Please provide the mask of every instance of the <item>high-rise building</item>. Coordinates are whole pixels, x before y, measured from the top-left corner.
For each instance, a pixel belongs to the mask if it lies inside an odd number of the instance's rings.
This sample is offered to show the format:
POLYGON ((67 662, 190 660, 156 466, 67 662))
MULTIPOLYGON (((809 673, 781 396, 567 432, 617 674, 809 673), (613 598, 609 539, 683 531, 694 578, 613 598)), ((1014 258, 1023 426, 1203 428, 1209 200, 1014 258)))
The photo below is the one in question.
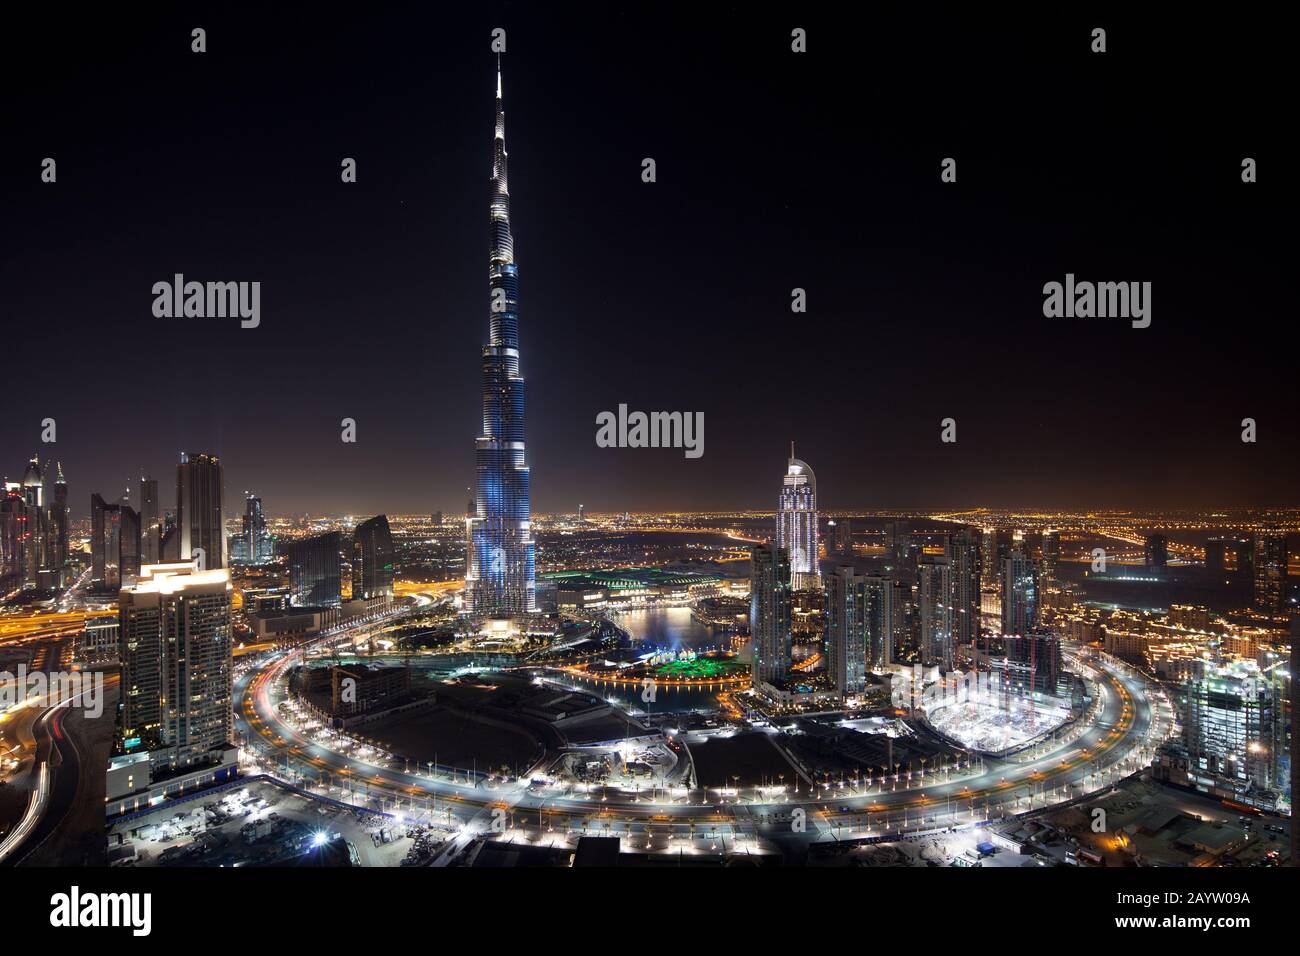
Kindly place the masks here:
POLYGON ((1200 675, 1187 680, 1183 720, 1184 741, 1190 760, 1190 771, 1202 784, 1228 783, 1238 790, 1256 789, 1267 790, 1278 786, 1283 736, 1278 725, 1283 716, 1280 702, 1281 680, 1276 671, 1264 673, 1254 661, 1239 661, 1220 664, 1204 662, 1200 675))
POLYGON ((864 577, 866 593, 867 662, 870 669, 881 670, 893 662, 893 633, 894 581, 876 574, 864 577))
POLYGON ((921 652, 922 664, 939 666, 945 670, 951 670, 953 666, 953 613, 949 603, 953 590, 950 565, 945 557, 926 555, 918 564, 918 587, 921 633, 921 652))
POLYGON ((468 614, 495 616, 515 616, 536 611, 535 546, 531 528, 530 474, 526 459, 524 427, 525 387, 520 373, 518 323, 519 292, 511 226, 501 74, 498 65, 493 167, 490 187, 489 250, 490 305, 489 342, 483 349, 483 432, 476 445, 477 492, 472 516, 468 520, 468 537, 465 608, 468 614))
POLYGON ((7 591, 24 580, 26 507, 21 491, 21 484, 5 479, 0 499, 0 589, 7 591))
POLYGON ((1256 533, 1254 540, 1254 557, 1253 564, 1255 609, 1266 614, 1281 616, 1286 613, 1286 589, 1288 556, 1285 532, 1279 531, 1256 533))
POLYGON ((53 555, 51 561, 51 566, 59 571, 59 583, 64 584, 63 577, 67 567, 69 558, 69 542, 68 531, 69 521, 68 486, 59 461, 56 465, 56 476, 53 499, 50 508, 50 517, 49 521, 53 555))
POLYGON ((952 640, 954 647, 974 644, 979 635, 981 612, 981 599, 982 547, 980 530, 971 526, 965 526, 948 536, 945 543, 945 554, 950 570, 951 595, 948 602, 951 609, 952 640))
POLYGON ((892 569, 905 575, 909 575, 915 571, 916 552, 907 521, 895 520, 886 523, 884 531, 887 563, 892 569))
POLYGON ((898 577, 889 580, 889 593, 886 617, 888 624, 888 647, 892 662, 901 662, 919 650, 919 616, 917 612, 916 585, 906 578, 898 577))
POLYGON ((791 585, 796 591, 820 586, 820 572, 818 554, 818 520, 815 474, 806 463, 794 457, 793 442, 779 499, 776 521, 776 546, 785 550, 788 555, 792 578, 791 585))
POLYGON ((139 481, 139 516, 141 528, 141 562, 146 565, 159 563, 161 556, 161 515, 157 480, 143 475, 139 481))
POLYGON ((1249 582, 1254 580, 1255 544, 1253 538, 1239 538, 1234 541, 1235 561, 1235 569, 1240 574, 1244 574, 1249 582))
POLYGON ((1038 623, 1038 582, 1033 563, 1021 548, 1014 548, 1003 563, 1002 632, 1003 636, 1025 635, 1030 633, 1038 623))
POLYGON ((1145 542, 1145 565, 1149 568, 1165 568, 1168 564, 1168 541, 1165 535, 1157 534, 1147 535, 1145 542))
POLYGON ((119 532, 118 536, 120 584, 124 587, 129 587, 135 584, 141 572, 141 523, 138 513, 129 505, 124 503, 119 506, 119 532))
POLYGON ((390 528, 385 515, 378 515, 358 525, 354 531, 351 565, 353 600, 391 597, 393 593, 394 571, 394 551, 390 528))
POLYGON ((118 591, 122 585, 121 505, 107 502, 96 492, 91 497, 91 523, 92 585, 101 590, 118 591))
POLYGON ((836 522, 835 535, 835 550, 841 557, 852 558, 854 553, 853 548, 853 527, 851 519, 845 517, 836 522))
POLYGON ((269 563, 274 557, 274 543, 268 530, 261 498, 250 494, 246 498, 246 507, 243 519, 241 549, 244 559, 250 563, 259 565, 269 563))
POLYGON ((1060 640, 1056 635, 1044 633, 1031 633, 1003 638, 1007 679, 1042 693, 1054 695, 1058 692, 1061 669, 1060 640))
POLYGON ((213 754, 232 738, 232 642, 230 620, 230 584, 228 571, 221 569, 198 571, 196 561, 145 566, 141 569, 138 583, 122 591, 119 597, 119 656, 122 667, 122 751, 149 750, 152 769, 179 768, 210 762, 213 754))
POLYGON ((868 658, 869 630, 871 606, 867 578, 856 574, 851 566, 840 566, 826 580, 826 606, 827 614, 826 637, 830 675, 840 697, 858 695, 865 689, 868 658))
POLYGON ((1060 555, 1060 532, 1053 529, 1045 529, 1042 534, 1041 548, 1042 556, 1041 566, 1042 570, 1042 576, 1045 582, 1054 582, 1056 578, 1060 555))
POLYGON ((790 564, 785 549, 769 544, 760 544, 751 549, 751 589, 750 626, 753 654, 752 673, 755 687, 762 683, 777 685, 784 681, 789 671, 792 656, 790 564))
POLYGON ((226 567, 229 562, 223 516, 223 470, 219 457, 206 454, 182 454, 177 470, 177 498, 176 521, 179 533, 179 552, 182 560, 191 560, 200 549, 203 555, 203 567, 210 569, 226 567))
POLYGON ((1205 555, 1205 568, 1210 575, 1222 576, 1225 571, 1225 555, 1226 547, 1230 539, 1226 539, 1222 537, 1210 537, 1206 542, 1204 547, 1205 555))
POLYGON ((174 512, 167 510, 162 519, 159 532, 159 550, 162 563, 175 563, 181 561, 180 550, 180 533, 176 523, 176 517, 174 512))
POLYGON ((341 536, 338 531, 292 540, 286 547, 290 574, 290 601, 295 607, 335 607, 341 605, 341 565, 340 560, 341 536))
POLYGON ((48 520, 44 499, 44 474, 37 456, 33 456, 26 467, 21 490, 25 507, 25 525, 23 543, 24 588, 34 588, 39 585, 40 571, 47 566, 48 520))

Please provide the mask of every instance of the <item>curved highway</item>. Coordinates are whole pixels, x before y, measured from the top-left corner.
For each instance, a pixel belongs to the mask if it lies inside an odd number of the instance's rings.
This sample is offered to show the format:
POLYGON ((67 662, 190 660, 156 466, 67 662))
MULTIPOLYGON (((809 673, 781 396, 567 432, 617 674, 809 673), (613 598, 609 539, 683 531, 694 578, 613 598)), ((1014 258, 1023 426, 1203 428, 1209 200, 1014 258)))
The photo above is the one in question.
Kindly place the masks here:
POLYGON ((367 804, 475 832, 508 819, 511 828, 533 828, 528 837, 575 830, 631 836, 639 829, 648 848, 684 838, 740 841, 777 826, 789 832, 792 815, 800 809, 809 839, 858 839, 995 819, 1077 799, 1147 766, 1157 747, 1172 730, 1172 715, 1162 694, 1131 668, 1109 659, 1093 659, 1102 701, 1084 732, 1065 742, 1046 742, 1022 759, 985 759, 974 769, 872 778, 793 795, 784 789, 709 789, 661 788, 648 792, 574 786, 542 793, 519 781, 495 783, 409 772, 386 760, 366 761, 332 750, 305 737, 278 714, 277 704, 284 699, 283 675, 302 655, 294 650, 265 661, 236 682, 237 727, 272 766, 268 773, 321 792, 341 786, 367 804))

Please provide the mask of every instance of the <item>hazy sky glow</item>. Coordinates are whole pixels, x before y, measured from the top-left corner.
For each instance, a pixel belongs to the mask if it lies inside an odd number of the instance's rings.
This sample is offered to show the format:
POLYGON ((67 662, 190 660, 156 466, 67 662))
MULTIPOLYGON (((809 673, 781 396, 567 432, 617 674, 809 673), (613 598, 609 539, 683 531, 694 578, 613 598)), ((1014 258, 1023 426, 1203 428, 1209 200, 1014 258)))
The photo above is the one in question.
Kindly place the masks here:
MULTIPOLYGON (((297 12, 158 16, 44 17, 24 26, 24 45, 47 69, 8 114, 3 176, 7 247, 0 264, 6 379, 0 472, 18 479, 32 451, 63 460, 76 516, 147 468, 171 505, 180 450, 221 454, 230 501, 252 488, 272 513, 463 510, 479 426, 480 348, 487 332, 487 186, 491 160, 494 25, 508 29, 504 86, 535 511, 774 508, 789 441, 816 471, 823 508, 1293 504, 1300 431, 1289 329, 1294 310, 1277 236, 1283 167, 1264 75, 1247 96, 1231 63, 1198 53, 1205 38, 1114 23, 1106 59, 1089 56, 1082 22, 936 18, 922 28, 878 18, 873 37, 838 30, 833 20, 805 18, 811 52, 791 55, 786 19, 678 20, 598 7, 539 11, 512 5, 481 17, 372 15, 363 22, 297 12), (191 279, 262 282, 262 326, 243 331, 235 319, 154 319, 150 286, 179 272, 191 279), (1138 331, 1121 319, 1044 319, 1041 286, 1070 272, 1089 281, 1152 281, 1152 327, 1138 331), (597 448, 595 416, 623 402, 632 409, 704 412, 706 453, 597 448), (1241 157, 1259 157, 1260 183, 1240 183, 1241 157), (189 53, 191 26, 206 26, 209 53, 189 53), (58 445, 40 446, 40 421, 57 419, 58 445), (939 443, 941 418, 957 418, 958 443, 939 443), (790 314, 791 288, 807 289, 808 314, 790 314), (58 183, 39 182, 42 157, 58 159, 58 183), (942 157, 958 159, 958 183, 939 182, 942 157), (357 158, 358 183, 340 183, 342 157, 357 158), (1260 441, 1242 444, 1240 419, 1255 417, 1260 441), (358 443, 339 441, 341 418, 357 419, 358 443), (640 181, 642 158, 656 159, 658 183, 640 181)), ((1230 50, 1236 38, 1216 24, 1216 41, 1230 50)))

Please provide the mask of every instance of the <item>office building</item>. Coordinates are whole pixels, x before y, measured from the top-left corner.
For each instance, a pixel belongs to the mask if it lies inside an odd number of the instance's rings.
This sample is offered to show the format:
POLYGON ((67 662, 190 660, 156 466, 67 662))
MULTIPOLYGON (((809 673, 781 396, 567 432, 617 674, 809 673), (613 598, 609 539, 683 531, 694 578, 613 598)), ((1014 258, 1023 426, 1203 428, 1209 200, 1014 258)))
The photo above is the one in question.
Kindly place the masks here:
POLYGON ((341 603, 341 568, 340 559, 341 537, 340 532, 330 532, 294 540, 286 545, 290 575, 290 600, 295 607, 338 607, 341 603))
POLYGON ((751 550, 751 586, 750 627, 753 653, 752 674, 755 687, 765 684, 777 686, 783 683, 788 674, 792 658, 790 565, 785 550, 771 544, 761 544, 751 550))
POLYGON ((394 551, 390 528, 385 515, 379 515, 358 525, 354 532, 351 557, 352 599, 364 599, 391 598, 393 594, 394 572, 394 551))
POLYGON ((851 566, 841 566, 826 578, 826 607, 827 617, 825 646, 827 650, 830 675, 839 697, 856 696, 865 689, 868 654, 868 634, 870 611, 867 578, 856 574, 851 566))
POLYGON ((223 568, 229 565, 223 515, 223 470, 219 457, 206 454, 182 454, 177 470, 177 493, 176 522, 179 533, 179 553, 182 560, 190 560, 201 550, 203 567, 207 569, 223 568))

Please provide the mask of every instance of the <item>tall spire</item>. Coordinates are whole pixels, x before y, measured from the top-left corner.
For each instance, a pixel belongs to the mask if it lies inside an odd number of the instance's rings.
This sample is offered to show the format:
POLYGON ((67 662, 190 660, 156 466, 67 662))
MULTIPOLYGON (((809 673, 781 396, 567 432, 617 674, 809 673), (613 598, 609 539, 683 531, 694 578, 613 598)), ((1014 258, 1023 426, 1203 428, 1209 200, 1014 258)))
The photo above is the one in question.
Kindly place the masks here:
POLYGON ((465 606, 470 613, 513 616, 535 611, 535 543, 531 535, 530 480, 524 441, 525 387, 520 373, 518 268, 516 264, 510 218, 500 58, 498 54, 495 129, 489 203, 489 274, 490 298, 487 345, 483 348, 483 429, 476 448, 477 493, 467 520, 470 537, 465 606))

